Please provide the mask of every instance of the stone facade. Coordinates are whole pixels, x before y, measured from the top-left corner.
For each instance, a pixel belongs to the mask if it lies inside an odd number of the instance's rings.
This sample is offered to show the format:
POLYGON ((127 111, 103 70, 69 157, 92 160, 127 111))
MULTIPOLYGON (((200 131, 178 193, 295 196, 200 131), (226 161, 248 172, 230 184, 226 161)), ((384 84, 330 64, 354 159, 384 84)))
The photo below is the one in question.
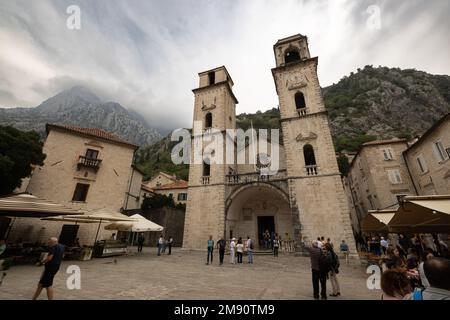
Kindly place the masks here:
POLYGON ((351 163, 347 177, 348 189, 352 198, 354 211, 352 212, 353 220, 361 221, 366 215, 368 210, 396 209, 398 205, 399 196, 412 195, 417 195, 402 154, 408 147, 408 142, 404 139, 393 139, 395 140, 374 141, 363 144, 360 150, 351 163))
POLYGON ((447 114, 431 128, 416 142, 404 152, 404 156, 416 188, 418 195, 450 194, 450 114, 447 114))
POLYGON ((154 188, 160 186, 175 182, 177 180, 176 176, 163 172, 159 172, 158 174, 153 177, 148 181, 143 182, 143 186, 144 185, 150 188, 154 188))
MULTIPOLYGON (((48 134, 42 151, 47 155, 43 166, 35 168, 26 191, 34 195, 57 202, 76 209, 91 210, 106 208, 117 211, 127 207, 131 209, 139 205, 139 192, 142 181, 142 174, 132 167, 134 153, 138 146, 124 142, 111 140, 109 135, 107 139, 95 135, 82 133, 84 128, 51 125, 46 127, 48 134), (76 201, 73 197, 78 184, 89 185, 86 196, 84 201, 76 201), (82 160, 88 149, 98 151, 97 160, 102 160, 99 162, 82 160), (128 195, 138 196, 137 199, 128 195)), ((9 238, 13 241, 21 238, 25 242, 45 242, 49 236, 59 236, 64 223, 30 218, 18 218, 14 223, 9 238)), ((98 224, 80 224, 78 235, 81 244, 93 244, 98 224)), ((111 232, 100 228, 99 239, 110 236, 111 232)))
MULTIPOLYGON (((217 239, 222 236, 229 237, 244 237, 248 235, 261 240, 261 230, 267 227, 281 236, 295 239, 299 250, 302 243, 308 243, 319 236, 329 237, 336 244, 345 238, 354 254, 356 251, 350 221, 347 199, 344 193, 331 136, 327 114, 324 105, 317 74, 318 59, 310 57, 306 36, 297 35, 278 41, 274 48, 276 67, 272 71, 280 104, 282 134, 280 138, 280 163, 278 173, 264 177, 255 165, 243 164, 211 164, 210 167, 194 163, 190 165, 189 186, 183 247, 202 250, 209 235, 217 239)), ((232 92, 233 82, 224 66, 200 74, 200 87, 193 90, 195 95, 194 112, 194 121, 202 121, 204 128, 211 125, 208 113, 212 114, 212 127, 220 130, 224 140, 227 136, 223 130, 235 128, 235 105, 237 101, 232 92)))

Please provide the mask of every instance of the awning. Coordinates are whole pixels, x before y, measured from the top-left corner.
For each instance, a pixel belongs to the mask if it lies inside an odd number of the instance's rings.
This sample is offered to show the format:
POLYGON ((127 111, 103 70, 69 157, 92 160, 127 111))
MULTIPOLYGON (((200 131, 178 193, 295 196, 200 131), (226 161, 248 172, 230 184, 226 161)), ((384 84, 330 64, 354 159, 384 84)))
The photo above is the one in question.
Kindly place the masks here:
POLYGON ((437 196, 410 196, 404 197, 401 204, 393 218, 388 224, 390 231, 394 232, 429 233, 450 233, 450 195, 439 195, 437 196))
POLYGON ((388 232, 388 224, 393 217, 396 211, 394 210, 370 210, 365 218, 361 222, 361 228, 363 232, 388 232))
POLYGON ((52 216, 71 215, 78 215, 82 213, 82 211, 72 209, 56 202, 48 200, 32 195, 23 193, 0 198, 0 216, 19 217, 32 217, 39 218, 52 216))
POLYGON ((125 231, 138 232, 161 231, 165 228, 153 222, 138 214, 136 214, 129 217, 137 220, 131 223, 125 222, 116 222, 106 226, 105 227, 106 230, 112 230, 125 231))

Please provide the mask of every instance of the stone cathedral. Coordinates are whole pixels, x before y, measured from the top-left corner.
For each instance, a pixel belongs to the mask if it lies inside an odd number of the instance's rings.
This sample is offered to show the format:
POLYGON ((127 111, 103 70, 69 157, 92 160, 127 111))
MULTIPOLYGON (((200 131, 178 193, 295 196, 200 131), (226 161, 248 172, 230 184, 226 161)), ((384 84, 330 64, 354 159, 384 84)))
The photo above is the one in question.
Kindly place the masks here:
MULTIPOLYGON (((258 164, 218 164, 212 163, 190 164, 188 195, 183 246, 188 249, 205 249, 209 234, 216 240, 223 236, 227 239, 251 236, 257 244, 266 230, 277 232, 284 240, 295 240, 296 251, 301 251, 302 245, 320 236, 329 237, 335 245, 346 239, 352 253, 356 253, 347 200, 343 188, 331 136, 328 117, 325 108, 317 74, 318 57, 310 57, 307 37, 299 34, 278 41, 273 47, 276 65, 272 72, 279 101, 280 116, 279 167, 275 175, 262 176, 258 164)), ((236 129, 236 105, 238 101, 233 92, 233 81, 226 68, 222 66, 199 74, 199 87, 193 90, 195 96, 194 111, 194 121, 201 121, 204 132, 211 128, 217 129, 226 137, 226 129, 236 129)), ((248 154, 253 145, 247 144, 234 152, 248 154)))

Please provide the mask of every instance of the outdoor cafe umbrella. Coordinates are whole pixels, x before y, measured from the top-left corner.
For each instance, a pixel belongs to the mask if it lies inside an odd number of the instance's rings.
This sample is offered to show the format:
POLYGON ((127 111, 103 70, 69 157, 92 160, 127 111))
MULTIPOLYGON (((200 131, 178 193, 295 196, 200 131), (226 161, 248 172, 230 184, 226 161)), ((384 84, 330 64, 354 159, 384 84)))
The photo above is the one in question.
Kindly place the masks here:
POLYGON ((407 196, 403 198, 400 206, 392 219, 388 225, 389 229, 393 232, 428 233, 450 233, 450 195, 435 195, 433 196, 407 196))
POLYGON ((77 215, 73 215, 69 217, 59 217, 45 218, 41 220, 64 221, 69 221, 79 223, 94 223, 98 222, 98 226, 94 242, 94 244, 96 243, 101 224, 103 222, 114 222, 123 221, 132 222, 136 220, 123 214, 122 214, 114 210, 104 208, 96 210, 89 211, 84 214, 77 215))
MULTIPOLYGON (((165 228, 153 222, 138 214, 133 215, 129 217, 137 220, 133 222, 116 222, 106 226, 105 227, 106 230, 113 230, 133 232, 142 232, 161 231, 165 228)), ((132 238, 132 245, 134 242, 134 238, 132 238)))
POLYGON ((123 231, 140 232, 161 231, 165 228, 153 222, 138 214, 136 214, 129 217, 137 220, 130 222, 116 222, 105 226, 105 230, 114 230, 123 231))
POLYGON ((7 239, 17 217, 26 218, 39 218, 53 216, 76 215, 82 213, 82 212, 70 208, 56 202, 45 199, 26 193, 20 193, 0 198, 0 216, 15 217, 9 228, 6 237, 7 239))
POLYGON ((75 215, 82 213, 81 211, 75 210, 53 201, 48 200, 29 194, 24 193, 22 194, 17 194, 10 196, 0 198, 0 216, 21 217, 26 217, 39 218, 52 216, 75 215))
POLYGON ((395 214, 397 210, 369 210, 367 215, 361 222, 361 230, 364 232, 389 232, 388 225, 391 220, 395 214))

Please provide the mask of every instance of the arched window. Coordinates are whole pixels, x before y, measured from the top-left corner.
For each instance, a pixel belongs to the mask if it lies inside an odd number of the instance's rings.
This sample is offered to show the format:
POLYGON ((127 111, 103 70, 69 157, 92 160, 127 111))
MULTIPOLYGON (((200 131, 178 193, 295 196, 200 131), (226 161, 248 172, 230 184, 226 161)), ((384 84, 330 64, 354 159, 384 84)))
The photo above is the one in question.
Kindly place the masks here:
POLYGON ((303 93, 301 92, 297 92, 295 95, 295 101, 296 109, 305 109, 306 107, 305 99, 303 93))
POLYGON ((290 49, 285 52, 284 61, 285 59, 285 64, 287 64, 293 62, 300 61, 300 56, 299 52, 295 49, 290 49))
POLYGON ((316 161, 313 147, 309 144, 307 144, 303 147, 303 151, 305 163, 306 166, 316 166, 316 161))
POLYGON ((211 128, 212 126, 212 113, 208 112, 205 117, 205 128, 211 128))

